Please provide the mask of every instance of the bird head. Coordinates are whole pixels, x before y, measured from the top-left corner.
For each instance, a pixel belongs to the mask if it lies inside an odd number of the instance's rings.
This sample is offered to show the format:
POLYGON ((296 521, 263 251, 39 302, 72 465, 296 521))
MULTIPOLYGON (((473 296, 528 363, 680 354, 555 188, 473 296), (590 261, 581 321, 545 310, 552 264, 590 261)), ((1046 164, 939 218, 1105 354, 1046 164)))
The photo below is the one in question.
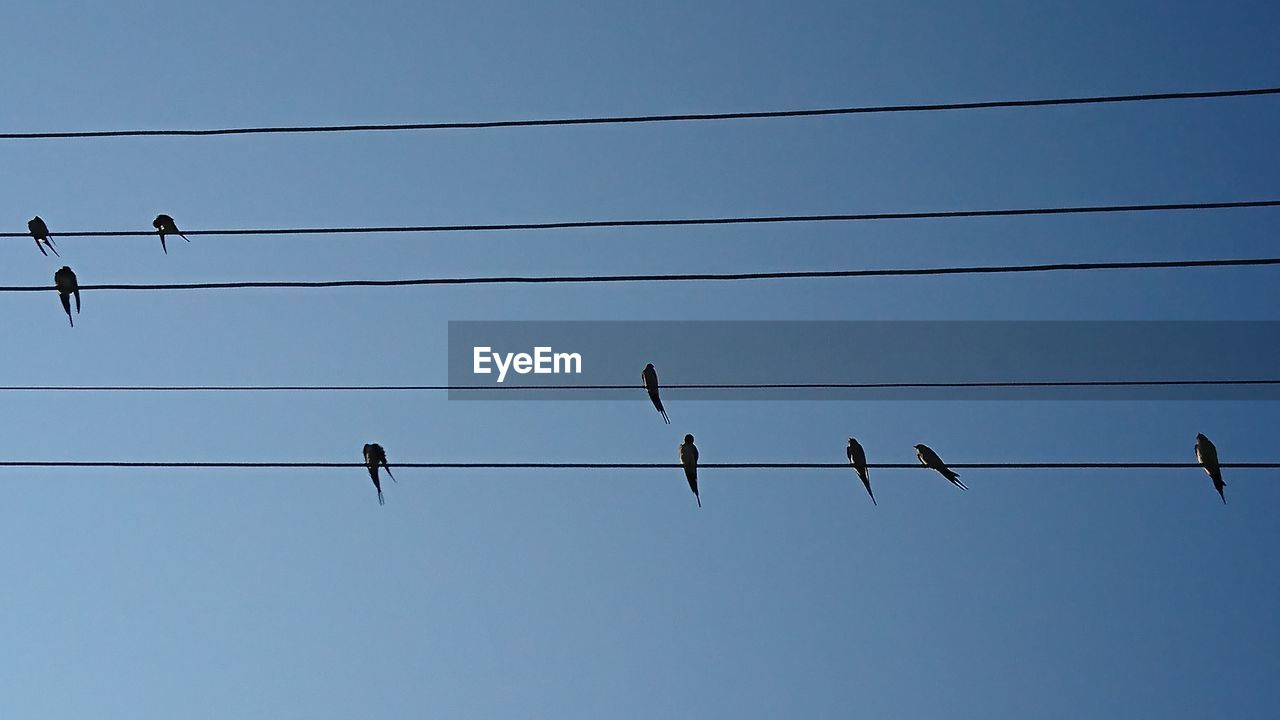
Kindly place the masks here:
POLYGON ((916 444, 912 447, 918 451, 923 449, 926 447, 922 444, 916 444))
POLYGON ((1202 433, 1198 433, 1196 437, 1198 441, 1207 441, 1208 438, 1202 433))
POLYGON ((689 444, 694 443, 694 436, 690 434, 686 434, 684 437, 684 443, 689 444))

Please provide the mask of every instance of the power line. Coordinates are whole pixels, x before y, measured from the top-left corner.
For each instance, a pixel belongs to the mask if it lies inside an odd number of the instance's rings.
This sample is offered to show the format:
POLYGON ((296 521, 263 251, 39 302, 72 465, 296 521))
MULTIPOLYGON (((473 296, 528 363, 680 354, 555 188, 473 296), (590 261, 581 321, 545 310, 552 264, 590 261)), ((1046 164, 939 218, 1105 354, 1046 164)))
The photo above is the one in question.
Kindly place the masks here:
MULTIPOLYGON (((150 385, 1 385, 0 392, 324 392, 507 391, 560 391, 643 390, 643 386, 637 383, 627 384, 474 385, 150 385)), ((661 390, 762 390, 785 389, 901 389, 1024 388, 1123 387, 1199 387, 1272 386, 1280 385, 1280 379, 1192 379, 1188 380, 1116 380, 906 382, 820 383, 690 383, 662 384, 661 390)))
MULTIPOLYGON (((1079 206, 996 209, 892 212, 689 218, 669 218, 437 225, 232 229, 182 230, 188 236, 313 235, 474 232, 643 227, 700 226, 795 223, 1002 217, 1236 209, 1280 207, 1280 199, 1264 200, 1079 206)), ((54 238, 76 237, 81 238, 156 237, 156 230, 91 230, 49 233, 54 238)), ((2 238, 31 238, 30 232, 0 232, 2 238)))
MULTIPOLYGON (((249 281, 143 284, 85 284, 79 286, 81 290, 138 291, 163 290, 344 288, 349 287, 395 287, 441 285, 549 284, 651 282, 738 281, 794 279, 922 276, 1029 273, 1059 271, 1081 271, 1266 266, 1280 265, 1280 257, 1265 258, 1192 260, 1032 264, 1027 265, 879 269, 820 271, 788 271, 770 272, 562 276, 505 276, 429 278, 386 280, 282 281, 249 281)), ((0 286, 0 292, 45 292, 56 288, 45 286, 0 286)))
POLYGON ((210 129, 146 129, 0 133, 0 140, 128 137, 205 136, 434 130, 593 125, 766 119, 919 112, 1109 104, 1155 101, 1190 100, 1264 96, 1280 94, 1280 86, 1248 89, 1049 98, 1037 99, 867 106, 746 112, 638 115, 516 120, 290 126, 265 126, 210 129))
MULTIPOLYGON (((115 461, 62 461, 0 460, 0 467, 41 468, 158 468, 173 469, 192 468, 215 469, 305 469, 366 468, 362 462, 259 462, 247 461, 225 462, 115 461)), ((434 469, 681 469, 680 463, 664 463, 482 462, 408 462, 391 464, 393 468, 434 469)), ((951 469, 1038 470, 1075 469, 1190 469, 1203 467, 1197 463, 1187 462, 1005 462, 1001 463, 946 463, 951 469)), ((700 469, 849 469, 849 463, 763 462, 744 462, 740 463, 698 463, 700 469)), ((1235 462, 1219 464, 1223 469, 1280 469, 1280 462, 1235 462)), ((873 469, 930 469, 918 463, 869 463, 867 467, 873 469)))

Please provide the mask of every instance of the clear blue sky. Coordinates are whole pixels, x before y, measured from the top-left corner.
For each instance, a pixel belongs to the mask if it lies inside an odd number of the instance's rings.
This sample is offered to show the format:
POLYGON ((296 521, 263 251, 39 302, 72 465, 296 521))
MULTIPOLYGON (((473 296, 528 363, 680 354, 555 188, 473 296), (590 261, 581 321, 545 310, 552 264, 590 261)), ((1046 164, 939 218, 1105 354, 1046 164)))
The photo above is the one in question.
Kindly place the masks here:
MULTIPOLYGON (((873 471, 879 507, 872 507, 851 472, 703 472, 703 509, 697 510, 679 472, 399 472, 381 508, 363 471, 104 471, 0 470, 0 716, 19 718, 673 717, 1260 718, 1277 715, 1280 634, 1276 473, 1229 471, 1225 508, 1201 471, 967 472, 968 494, 920 471, 873 471)), ((48 2, 7 5, 0 61, 6 131, 480 119, 738 110, 1231 88, 1277 84, 1276 3, 522 2, 48 2)), ((488 222, 699 215, 844 212, 1273 198, 1280 194, 1280 100, 1263 98, 1191 103, 692 124, 400 134, 0 143, 0 217, 9 231, 39 213, 54 230, 145 227, 162 210, 187 228, 488 222)), ((673 461, 681 434, 695 432, 704 461, 841 461, 846 436, 858 435, 874 462, 913 462, 912 444, 926 441, 949 460, 1190 460, 1196 432, 1209 434, 1226 460, 1276 460, 1274 403, 930 402, 669 402, 667 427, 638 392, 634 402, 450 402, 441 395, 2 395, 0 459, 358 460, 363 442, 381 441, 393 460, 673 461)), ((721 285, 418 288, 292 292, 88 293, 73 331, 52 294, 4 295, 3 383, 443 383, 449 319, 1276 319, 1276 270, 1232 270, 721 285)), ((789 269, 1274 255, 1279 212, 1259 210, 1192 214, 433 236, 197 238, 161 254, 154 239, 60 241, 82 282, 789 269)), ((48 283, 59 263, 24 240, 6 240, 0 285, 48 283)))

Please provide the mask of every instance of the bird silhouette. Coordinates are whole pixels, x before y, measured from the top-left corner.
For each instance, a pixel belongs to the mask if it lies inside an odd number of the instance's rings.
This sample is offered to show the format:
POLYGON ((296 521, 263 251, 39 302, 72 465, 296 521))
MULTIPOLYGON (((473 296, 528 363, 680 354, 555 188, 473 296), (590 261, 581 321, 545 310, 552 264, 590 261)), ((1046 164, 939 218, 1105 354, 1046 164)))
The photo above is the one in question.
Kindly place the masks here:
POLYGON ((76 275, 68 266, 64 266, 55 272, 54 281, 60 297, 61 303, 68 317, 72 327, 74 327, 74 322, 72 318, 70 303, 70 296, 74 293, 77 315, 80 311, 80 294, 76 275))
POLYGON ((153 221, 153 226, 158 232, 163 251, 167 255, 167 250, 165 238, 166 233, 176 234, 180 236, 189 243, 190 241, 178 228, 173 218, 166 214, 159 214, 153 221))
POLYGON ((34 238, 38 249, 47 257, 48 253, 42 245, 42 241, 53 252, 55 256, 60 256, 55 247, 46 224, 40 216, 36 216, 28 222, 28 228, 30 233, 34 238))
POLYGON ((664 408, 659 393, 659 386, 656 370, 653 363, 647 364, 642 372, 642 379, 648 395, 656 409, 661 415, 666 423, 670 425, 670 421, 664 408))
POLYGON ((873 495, 869 478, 866 458, 864 450, 858 441, 854 437, 848 438, 847 456, 850 463, 857 473, 860 478, 873 502, 873 505, 877 504, 873 495))
POLYGON ((380 464, 386 470, 388 475, 393 481, 397 482, 391 472, 387 460, 385 451, 382 446, 376 443, 364 444, 363 451, 364 459, 371 478, 377 492, 379 504, 384 506, 385 502, 382 493, 378 469, 380 464))
POLYGON ((944 476, 953 484, 963 490, 968 490, 967 486, 958 479, 958 474, 947 467, 934 450, 923 444, 917 444, 913 446, 916 449, 918 458, 923 465, 936 471, 944 476))
POLYGON ((684 469, 689 486, 695 496, 699 508, 701 507, 697 476, 697 468, 699 453, 694 443, 694 437, 690 434, 685 434, 683 445, 680 445, 678 454, 679 460, 684 469))
POLYGON ((1197 460, 1209 475, 1224 504, 1226 503, 1224 490, 1225 486, 1222 476, 1216 446, 1203 434, 1197 434, 1195 449, 1197 460))

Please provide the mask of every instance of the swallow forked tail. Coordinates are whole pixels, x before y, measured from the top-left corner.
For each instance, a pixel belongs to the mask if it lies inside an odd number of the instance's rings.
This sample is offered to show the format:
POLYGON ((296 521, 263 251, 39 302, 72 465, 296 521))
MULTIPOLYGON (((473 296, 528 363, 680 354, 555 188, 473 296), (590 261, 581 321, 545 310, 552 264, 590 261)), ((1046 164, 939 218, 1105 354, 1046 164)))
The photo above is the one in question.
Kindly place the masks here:
POLYGON ((385 470, 390 478, 391 479, 398 484, 398 481, 394 478, 388 465, 384 462, 382 466, 385 470))
POLYGON ((648 394, 654 407, 660 414, 666 423, 667 424, 671 424, 656 388, 648 389, 648 394))
POLYGON ((947 476, 950 481, 961 489, 964 490, 968 490, 968 487, 963 482, 959 480, 959 475, 953 471, 948 470, 947 476))
POLYGON ((874 505, 877 505, 867 472, 866 470, 855 466, 854 468, 874 505))

